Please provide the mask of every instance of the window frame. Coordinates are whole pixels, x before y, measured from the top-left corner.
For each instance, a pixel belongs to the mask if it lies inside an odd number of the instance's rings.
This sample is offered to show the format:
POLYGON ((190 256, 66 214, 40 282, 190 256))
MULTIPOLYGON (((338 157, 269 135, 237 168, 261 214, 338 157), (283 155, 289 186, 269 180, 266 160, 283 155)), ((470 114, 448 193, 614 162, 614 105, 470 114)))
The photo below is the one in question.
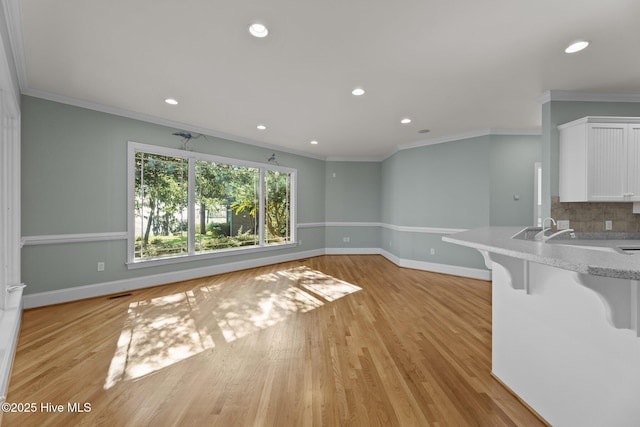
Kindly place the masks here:
POLYGON ((276 165, 243 160, 184 150, 129 141, 127 151, 127 268, 130 269, 194 261, 220 257, 268 251, 297 246, 297 169, 276 165), (264 227, 262 218, 258 223, 259 233, 259 241, 257 245, 220 249, 199 253, 195 252, 195 199, 195 188, 196 184, 195 175, 195 164, 197 160, 259 169, 260 183, 258 187, 259 212, 264 213, 265 179, 265 171, 270 170, 290 174, 290 193, 289 208, 290 236, 288 242, 280 243, 264 243, 264 227), (188 249, 187 254, 168 255, 143 259, 135 259, 135 184, 136 162, 135 157, 138 152, 156 155, 178 157, 188 160, 188 204, 187 208, 188 226, 188 249))

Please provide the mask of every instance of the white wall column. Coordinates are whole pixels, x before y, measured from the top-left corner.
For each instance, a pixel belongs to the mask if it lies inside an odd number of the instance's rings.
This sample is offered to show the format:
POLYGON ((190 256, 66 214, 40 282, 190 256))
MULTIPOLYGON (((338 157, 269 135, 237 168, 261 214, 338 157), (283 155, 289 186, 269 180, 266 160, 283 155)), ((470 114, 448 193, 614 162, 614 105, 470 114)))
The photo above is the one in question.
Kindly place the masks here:
POLYGON ((17 341, 22 311, 22 295, 24 286, 21 281, 21 138, 20 130, 21 126, 20 97, 9 34, 6 30, 12 23, 7 13, 19 11, 16 0, 2 0, 0 11, 0 63, 0 401, 4 400, 7 391, 13 358, 17 341))
POLYGON ((0 94, 0 151, 1 155, 0 160, 0 297, 0 309, 15 309, 20 307, 22 292, 20 257, 21 246, 20 203, 20 118, 17 106, 13 104, 12 97, 3 90, 0 94))

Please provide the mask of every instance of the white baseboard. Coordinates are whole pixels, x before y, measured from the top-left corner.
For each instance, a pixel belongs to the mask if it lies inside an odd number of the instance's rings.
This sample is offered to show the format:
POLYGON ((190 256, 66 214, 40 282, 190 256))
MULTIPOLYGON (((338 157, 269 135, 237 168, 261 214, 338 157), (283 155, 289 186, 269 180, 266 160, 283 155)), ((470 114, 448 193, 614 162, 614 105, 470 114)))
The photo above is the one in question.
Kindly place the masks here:
POLYGON ((374 255, 380 254, 380 248, 325 248, 325 254, 330 255, 369 255, 376 254, 374 255))
POLYGON ((0 394, 1 398, 0 401, 4 402, 9 382, 12 364, 18 338, 21 320, 22 308, 16 308, 8 310, 0 310, 0 394))
POLYGON ((32 308, 113 294, 175 282, 273 264, 322 255, 351 255, 380 254, 400 267, 441 273, 486 280, 491 280, 491 272, 486 270, 443 264, 403 259, 379 248, 326 248, 295 253, 235 262, 199 268, 152 275, 57 290, 24 295, 23 300, 24 308, 32 308))
POLYGON ((446 264, 435 263, 405 259, 400 258, 387 251, 381 249, 379 253, 392 262, 400 267, 427 271, 447 274, 483 280, 491 280, 491 271, 482 269, 458 266, 446 264))

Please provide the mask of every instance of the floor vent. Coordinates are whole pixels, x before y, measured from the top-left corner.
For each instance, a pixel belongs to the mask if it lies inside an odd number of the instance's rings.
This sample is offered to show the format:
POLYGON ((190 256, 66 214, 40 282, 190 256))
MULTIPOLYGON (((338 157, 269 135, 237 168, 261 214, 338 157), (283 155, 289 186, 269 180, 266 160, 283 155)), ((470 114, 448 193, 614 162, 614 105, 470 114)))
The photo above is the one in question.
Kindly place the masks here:
POLYGON ((125 297, 133 295, 130 293, 124 293, 126 294, 114 295, 113 295, 107 298, 111 300, 125 297))

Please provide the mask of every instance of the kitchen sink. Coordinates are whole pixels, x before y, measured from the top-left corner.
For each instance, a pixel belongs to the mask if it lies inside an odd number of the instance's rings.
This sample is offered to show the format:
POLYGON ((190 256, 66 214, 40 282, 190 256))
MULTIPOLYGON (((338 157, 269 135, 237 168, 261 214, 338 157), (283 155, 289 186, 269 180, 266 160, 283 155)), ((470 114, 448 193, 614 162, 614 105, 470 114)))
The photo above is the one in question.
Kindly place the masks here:
POLYGON ((511 237, 512 239, 527 240, 534 240, 534 238, 538 233, 542 231, 542 227, 540 227, 531 226, 525 228, 511 237))
MULTIPOLYGON (((548 244, 575 247, 612 253, 617 253, 629 255, 640 254, 640 233, 564 233, 556 237, 554 236, 543 241, 548 244)), ((542 227, 530 226, 523 229, 511 237, 512 239, 536 241, 536 236, 542 231, 542 227)))

